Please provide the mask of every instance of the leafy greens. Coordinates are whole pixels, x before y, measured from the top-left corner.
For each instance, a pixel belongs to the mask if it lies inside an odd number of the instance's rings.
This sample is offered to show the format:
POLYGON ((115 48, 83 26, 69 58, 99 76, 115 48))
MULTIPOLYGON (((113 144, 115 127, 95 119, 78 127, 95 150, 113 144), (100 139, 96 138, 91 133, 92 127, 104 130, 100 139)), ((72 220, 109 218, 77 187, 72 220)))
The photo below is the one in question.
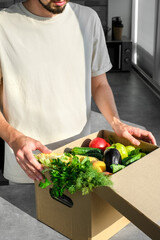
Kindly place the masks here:
POLYGON ((50 162, 49 167, 45 168, 42 172, 44 174, 45 172, 49 172, 50 176, 50 180, 49 180, 44 176, 44 182, 40 182, 39 185, 42 188, 46 188, 47 186, 51 186, 51 194, 55 197, 57 198, 63 195, 64 191, 67 190, 72 194, 73 194, 77 191, 82 191, 82 195, 86 195, 87 194, 95 188, 101 186, 112 186, 112 181, 110 180, 110 176, 107 176, 102 173, 99 172, 95 169, 93 167, 88 157, 84 158, 82 162, 80 162, 79 158, 76 156, 72 156, 72 161, 67 162, 64 157, 63 161, 59 158, 54 159, 50 160, 50 162))

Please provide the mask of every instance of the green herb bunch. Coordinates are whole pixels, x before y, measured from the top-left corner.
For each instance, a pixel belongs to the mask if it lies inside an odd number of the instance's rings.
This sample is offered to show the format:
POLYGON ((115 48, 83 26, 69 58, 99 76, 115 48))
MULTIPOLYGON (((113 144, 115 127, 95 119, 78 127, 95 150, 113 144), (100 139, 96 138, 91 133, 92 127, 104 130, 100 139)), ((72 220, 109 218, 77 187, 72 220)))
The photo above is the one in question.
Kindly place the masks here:
POLYGON ((95 169, 93 167, 88 157, 84 158, 82 162, 81 163, 77 156, 72 156, 72 161, 68 162, 63 161, 59 158, 50 160, 50 167, 43 170, 42 173, 49 172, 50 176, 50 180, 48 180, 44 175, 44 182, 40 182, 39 186, 42 188, 46 188, 47 186, 52 185, 51 190, 51 195, 53 195, 57 198, 63 195, 63 194, 66 189, 72 194, 73 194, 78 191, 82 191, 82 195, 88 194, 91 190, 92 192, 94 188, 102 186, 112 186, 112 181, 110 180, 110 176, 107 176, 102 173, 99 172, 95 169))

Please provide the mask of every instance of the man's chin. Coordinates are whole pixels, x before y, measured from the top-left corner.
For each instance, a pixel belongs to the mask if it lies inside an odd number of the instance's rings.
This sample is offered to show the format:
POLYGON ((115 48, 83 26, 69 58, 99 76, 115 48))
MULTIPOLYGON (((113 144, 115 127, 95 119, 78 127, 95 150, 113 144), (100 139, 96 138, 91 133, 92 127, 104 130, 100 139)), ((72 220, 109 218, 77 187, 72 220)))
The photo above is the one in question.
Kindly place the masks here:
POLYGON ((50 4, 45 5, 41 0, 39 0, 39 2, 43 7, 44 8, 48 11, 54 14, 59 14, 63 12, 65 8, 68 1, 64 4, 66 5, 60 6, 52 6, 54 7, 50 6, 50 4))

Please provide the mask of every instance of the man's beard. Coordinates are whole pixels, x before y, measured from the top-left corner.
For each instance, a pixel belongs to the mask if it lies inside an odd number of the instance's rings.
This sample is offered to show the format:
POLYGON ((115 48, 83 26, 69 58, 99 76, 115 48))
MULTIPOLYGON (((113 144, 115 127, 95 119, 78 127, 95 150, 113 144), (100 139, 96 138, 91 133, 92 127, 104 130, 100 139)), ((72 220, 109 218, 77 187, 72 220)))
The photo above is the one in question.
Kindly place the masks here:
MULTIPOLYGON (((40 1, 42 0, 39 0, 39 3, 48 11, 54 14, 59 14, 63 12, 66 6, 66 4, 64 6, 55 6, 53 9, 50 5, 50 1, 46 6, 43 2, 40 1)), ((69 1, 70 0, 66 0, 66 3, 69 1)))

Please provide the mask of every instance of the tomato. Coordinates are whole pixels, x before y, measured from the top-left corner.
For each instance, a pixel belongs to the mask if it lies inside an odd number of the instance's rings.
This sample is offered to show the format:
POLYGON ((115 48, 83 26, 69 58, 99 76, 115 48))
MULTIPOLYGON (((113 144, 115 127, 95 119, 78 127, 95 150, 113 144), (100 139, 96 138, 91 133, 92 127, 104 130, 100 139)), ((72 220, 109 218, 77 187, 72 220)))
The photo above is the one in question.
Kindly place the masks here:
POLYGON ((94 148, 98 148, 102 150, 103 152, 106 148, 107 147, 111 146, 110 145, 105 139, 98 137, 97 137, 92 140, 91 141, 89 144, 89 147, 94 148))
POLYGON ((105 175, 112 175, 112 173, 110 172, 109 172, 106 171, 102 173, 105 175))

